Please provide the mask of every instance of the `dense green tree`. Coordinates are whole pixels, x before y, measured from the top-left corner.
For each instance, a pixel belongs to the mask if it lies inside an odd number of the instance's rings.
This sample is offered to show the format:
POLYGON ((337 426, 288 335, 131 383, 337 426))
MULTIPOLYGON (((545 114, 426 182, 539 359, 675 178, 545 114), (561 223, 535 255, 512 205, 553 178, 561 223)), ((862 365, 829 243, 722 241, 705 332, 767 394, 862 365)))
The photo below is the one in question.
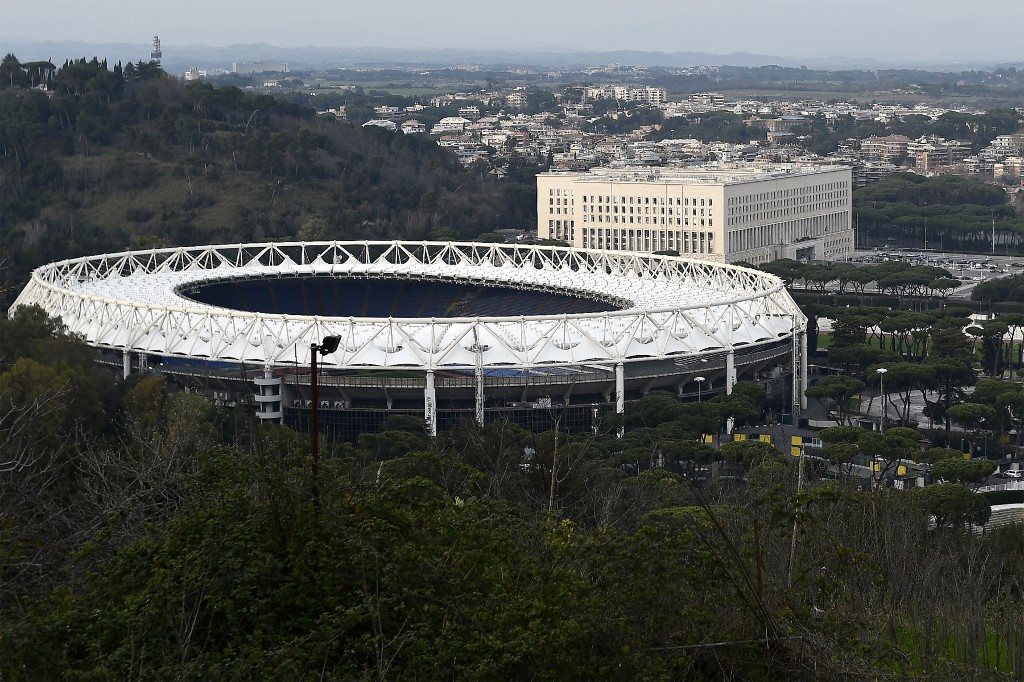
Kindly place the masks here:
POLYGON ((916 489, 911 493, 921 501, 927 511, 934 517, 936 525, 940 527, 949 526, 955 527, 970 523, 982 525, 987 522, 991 514, 991 506, 985 498, 968 490, 964 486, 954 483, 943 483, 916 489))
POLYGON ((805 392, 808 397, 819 400, 829 413, 834 414, 837 421, 843 424, 849 423, 850 405, 850 400, 861 392, 865 386, 863 382, 849 377, 837 376, 828 376, 821 379, 815 384, 809 387, 805 392))
POLYGON ((936 462, 932 467, 932 474, 937 478, 945 481, 958 483, 966 485, 980 482, 996 471, 996 464, 990 460, 967 460, 961 457, 949 457, 936 462))

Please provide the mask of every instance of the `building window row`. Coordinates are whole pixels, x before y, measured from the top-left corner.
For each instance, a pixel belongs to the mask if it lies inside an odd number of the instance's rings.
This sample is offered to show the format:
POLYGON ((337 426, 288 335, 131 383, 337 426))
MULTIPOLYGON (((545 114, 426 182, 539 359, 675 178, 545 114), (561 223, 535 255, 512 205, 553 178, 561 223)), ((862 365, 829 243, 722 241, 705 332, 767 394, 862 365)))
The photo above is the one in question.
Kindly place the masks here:
POLYGON ((658 197, 630 195, 582 195, 582 204, 620 204, 674 206, 694 206, 709 207, 713 206, 713 199, 709 198, 669 197, 658 197))
POLYGON ((714 219, 710 217, 696 218, 684 217, 663 217, 642 215, 592 214, 583 213, 582 218, 583 224, 592 224, 596 223, 607 224, 647 224, 689 226, 714 227, 714 219))
POLYGON ((582 228, 583 248, 640 251, 649 251, 670 250, 685 254, 715 254, 715 233, 706 231, 650 230, 629 230, 601 228, 582 228))

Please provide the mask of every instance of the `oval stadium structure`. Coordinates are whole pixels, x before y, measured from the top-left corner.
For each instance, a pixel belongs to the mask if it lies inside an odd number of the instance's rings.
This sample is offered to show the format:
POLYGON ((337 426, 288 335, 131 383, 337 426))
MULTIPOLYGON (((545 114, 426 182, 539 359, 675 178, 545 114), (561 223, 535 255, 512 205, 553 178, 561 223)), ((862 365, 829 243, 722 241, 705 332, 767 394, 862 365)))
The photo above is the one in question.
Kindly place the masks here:
POLYGON ((338 349, 319 358, 319 417, 324 429, 345 437, 377 428, 388 414, 422 414, 432 433, 469 416, 480 422, 507 418, 534 429, 549 428, 557 417, 564 429, 585 430, 603 413, 615 412, 652 389, 665 388, 693 398, 730 391, 738 378, 777 382, 797 413, 805 386, 806 358, 803 348, 806 320, 778 277, 740 267, 670 256, 531 245, 412 242, 320 242, 312 243, 260 243, 146 250, 72 259, 38 268, 14 305, 38 305, 99 350, 99 359, 124 371, 160 371, 186 390, 199 391, 222 403, 251 402, 260 419, 307 429, 310 407, 310 350, 327 337, 338 337, 338 349))

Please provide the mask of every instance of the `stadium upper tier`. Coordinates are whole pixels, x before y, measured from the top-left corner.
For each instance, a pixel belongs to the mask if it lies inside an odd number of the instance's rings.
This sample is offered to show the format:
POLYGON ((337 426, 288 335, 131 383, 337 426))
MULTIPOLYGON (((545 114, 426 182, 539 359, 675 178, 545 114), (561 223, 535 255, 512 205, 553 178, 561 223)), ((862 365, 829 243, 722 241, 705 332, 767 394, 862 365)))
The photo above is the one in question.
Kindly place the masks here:
POLYGON ((671 358, 773 341, 805 328, 806 320, 777 277, 744 268, 676 257, 527 245, 409 242, 320 242, 207 246, 129 252, 66 260, 37 269, 14 306, 37 304, 98 347, 163 355, 252 363, 266 366, 308 364, 311 345, 330 335, 341 337, 340 349, 322 360, 327 367, 522 367, 671 358), (364 288, 333 307, 324 304, 327 279, 364 288), (382 298, 373 294, 374 286, 390 293, 382 298), (260 297, 261 304, 247 299, 246 290, 260 297))

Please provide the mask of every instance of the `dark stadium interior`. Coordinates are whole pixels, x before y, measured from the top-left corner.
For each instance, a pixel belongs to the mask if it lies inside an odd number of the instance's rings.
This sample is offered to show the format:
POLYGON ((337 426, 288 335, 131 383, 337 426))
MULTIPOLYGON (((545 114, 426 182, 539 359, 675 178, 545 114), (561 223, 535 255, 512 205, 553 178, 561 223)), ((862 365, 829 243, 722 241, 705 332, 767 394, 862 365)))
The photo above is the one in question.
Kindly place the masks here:
POLYGON ((183 295, 199 302, 226 308, 270 314, 313 315, 329 317, 422 318, 475 317, 576 314, 614 310, 614 306, 599 300, 552 292, 429 280, 365 278, 294 277, 234 280, 213 282, 182 291, 183 295))

